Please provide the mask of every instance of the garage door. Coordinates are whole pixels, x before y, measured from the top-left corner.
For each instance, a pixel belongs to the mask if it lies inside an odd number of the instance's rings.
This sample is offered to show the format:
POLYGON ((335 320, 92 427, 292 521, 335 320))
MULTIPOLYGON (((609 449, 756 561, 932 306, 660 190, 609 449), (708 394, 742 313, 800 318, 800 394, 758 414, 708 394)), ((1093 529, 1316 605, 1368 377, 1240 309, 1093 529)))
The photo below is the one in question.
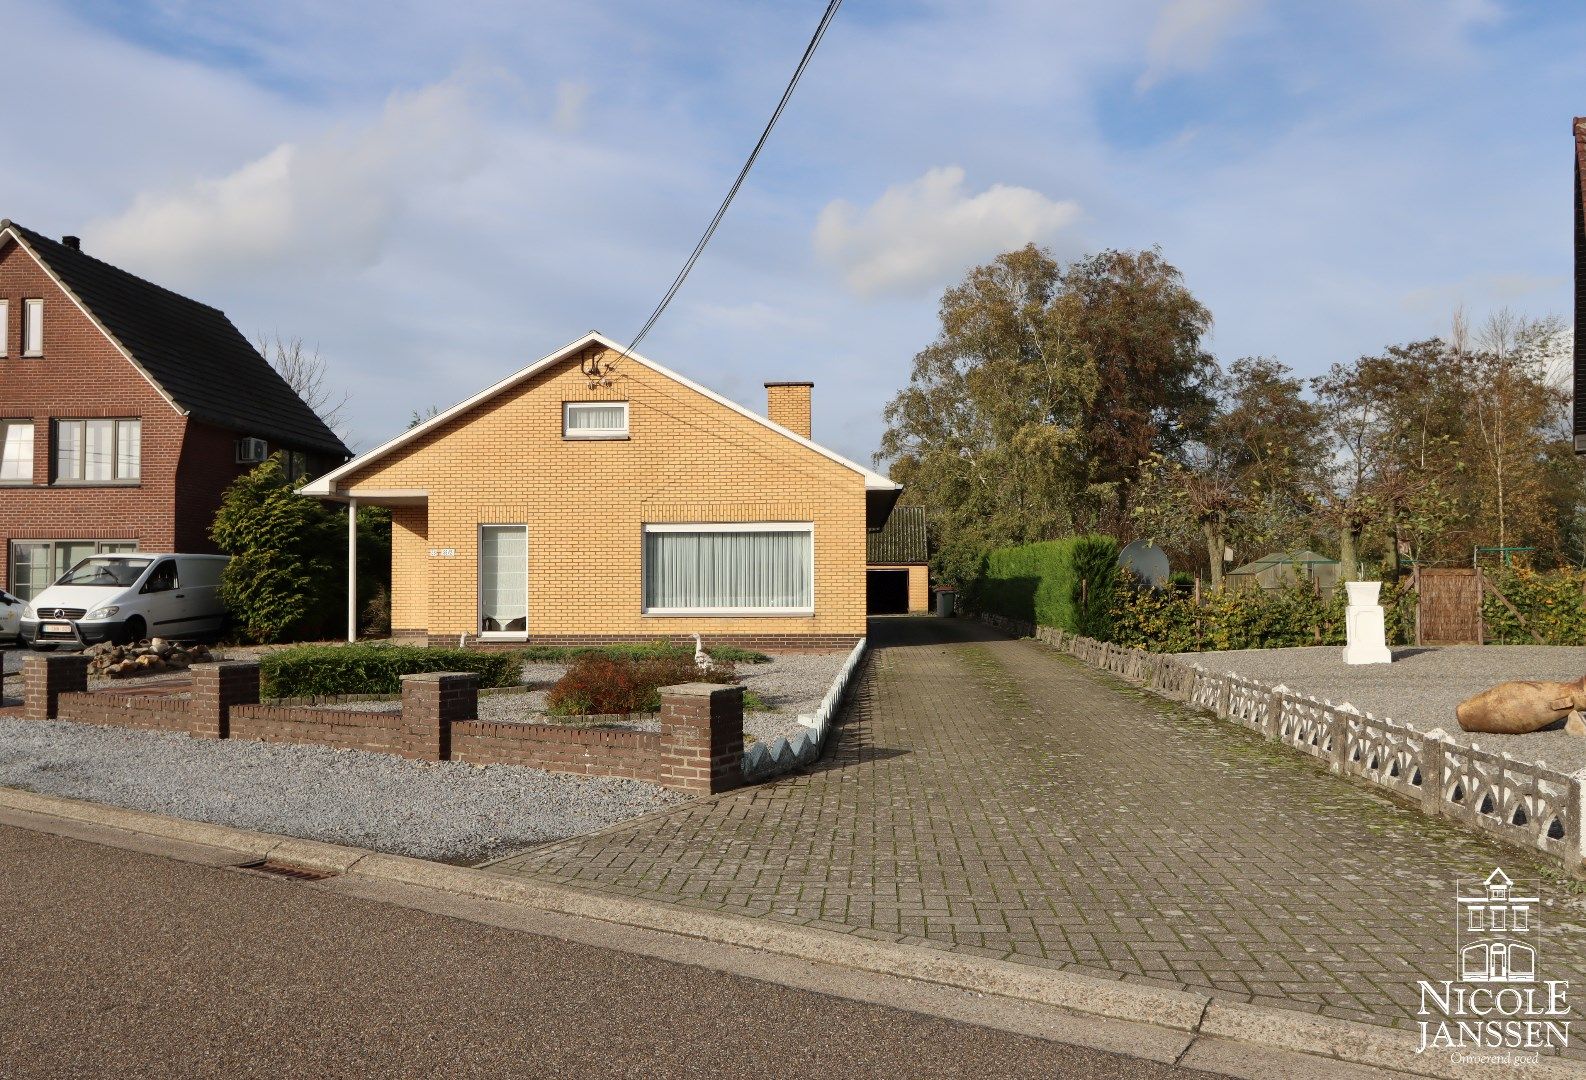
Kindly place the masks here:
POLYGON ((872 615, 907 614, 909 609, 909 571, 905 570, 867 570, 867 612, 872 615))

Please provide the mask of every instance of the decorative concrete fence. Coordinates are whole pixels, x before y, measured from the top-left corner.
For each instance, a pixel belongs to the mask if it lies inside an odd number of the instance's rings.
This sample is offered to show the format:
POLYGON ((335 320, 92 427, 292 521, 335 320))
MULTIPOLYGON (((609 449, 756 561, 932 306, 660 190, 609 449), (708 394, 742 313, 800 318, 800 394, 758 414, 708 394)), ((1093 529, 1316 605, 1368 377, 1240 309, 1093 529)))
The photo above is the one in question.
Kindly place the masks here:
POLYGON ((478 719, 478 676, 473 673, 432 673, 403 676, 400 712, 372 712, 260 704, 258 663, 219 663, 192 667, 193 691, 189 697, 157 697, 113 691, 87 692, 89 657, 78 654, 28 656, 24 663, 24 719, 65 721, 188 734, 200 738, 242 739, 365 750, 421 760, 453 760, 479 764, 514 764, 561 772, 640 779, 694 794, 708 794, 737 788, 743 781, 742 687, 692 683, 662 688, 659 732, 582 729, 551 725, 484 722, 478 719))
POLYGON ((1324 762, 1332 772, 1376 785, 1418 805, 1425 814, 1455 820, 1513 846, 1540 851, 1577 871, 1586 860, 1581 831, 1586 818, 1586 769, 1572 774, 1456 742, 1440 730, 1429 731, 1300 694, 1231 673, 1219 674, 1172 656, 1097 641, 1053 628, 1024 625, 1013 629, 1161 695, 1211 713, 1324 762))
POLYGON ((750 746, 742 757, 742 774, 745 782, 764 780, 818 760, 824 751, 829 733, 833 730, 837 713, 854 683, 867 651, 867 639, 861 639, 853 647, 815 714, 801 715, 798 719, 801 730, 791 737, 780 737, 750 746))

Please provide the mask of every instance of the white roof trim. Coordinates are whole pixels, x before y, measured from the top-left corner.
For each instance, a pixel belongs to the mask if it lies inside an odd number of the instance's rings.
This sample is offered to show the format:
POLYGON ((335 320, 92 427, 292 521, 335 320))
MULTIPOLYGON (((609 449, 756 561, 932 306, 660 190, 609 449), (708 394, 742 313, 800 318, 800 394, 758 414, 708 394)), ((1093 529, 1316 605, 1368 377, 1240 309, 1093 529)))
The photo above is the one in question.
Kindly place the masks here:
MULTIPOLYGON (((620 353, 625 347, 597 332, 591 332, 480 392, 337 468, 299 489, 300 493, 312 496, 333 496, 347 493, 337 489, 338 481, 384 457, 403 446, 594 343, 620 353)), ((890 491, 901 490, 902 486, 889 478, 851 461, 635 352, 627 352, 626 357, 839 464, 864 476, 866 490, 890 491)))
POLYGON ((0 244, 8 237, 15 241, 35 262, 61 291, 148 383, 179 415, 189 415, 189 411, 178 405, 173 398, 134 357, 131 353, 67 285, 60 278, 48 264, 31 246, 9 219, 0 222, 4 227, 0 229, 0 244))

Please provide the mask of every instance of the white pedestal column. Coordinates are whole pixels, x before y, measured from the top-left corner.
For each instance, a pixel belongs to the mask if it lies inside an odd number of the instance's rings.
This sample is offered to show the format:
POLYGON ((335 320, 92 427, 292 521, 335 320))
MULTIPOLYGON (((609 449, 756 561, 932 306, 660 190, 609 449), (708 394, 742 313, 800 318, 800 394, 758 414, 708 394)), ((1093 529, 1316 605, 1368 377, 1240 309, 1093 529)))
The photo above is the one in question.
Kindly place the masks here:
POLYGON ((1392 663, 1392 655, 1386 644, 1384 612, 1378 601, 1382 582, 1347 582, 1348 604, 1346 611, 1346 646, 1343 653, 1344 663, 1352 665, 1392 663))

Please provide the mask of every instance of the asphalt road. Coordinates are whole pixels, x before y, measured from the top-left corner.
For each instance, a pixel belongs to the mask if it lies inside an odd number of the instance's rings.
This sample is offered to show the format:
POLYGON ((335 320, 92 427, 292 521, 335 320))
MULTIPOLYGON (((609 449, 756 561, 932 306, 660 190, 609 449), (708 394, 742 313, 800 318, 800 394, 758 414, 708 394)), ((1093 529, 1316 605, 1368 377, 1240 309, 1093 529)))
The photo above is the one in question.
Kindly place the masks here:
POLYGON ((238 870, 196 865, 16 828, 0 827, 0 1068, 8 1077, 325 1075, 332 1076, 802 1076, 1184 1078, 1208 1074, 791 988, 698 967, 427 913, 238 870))

